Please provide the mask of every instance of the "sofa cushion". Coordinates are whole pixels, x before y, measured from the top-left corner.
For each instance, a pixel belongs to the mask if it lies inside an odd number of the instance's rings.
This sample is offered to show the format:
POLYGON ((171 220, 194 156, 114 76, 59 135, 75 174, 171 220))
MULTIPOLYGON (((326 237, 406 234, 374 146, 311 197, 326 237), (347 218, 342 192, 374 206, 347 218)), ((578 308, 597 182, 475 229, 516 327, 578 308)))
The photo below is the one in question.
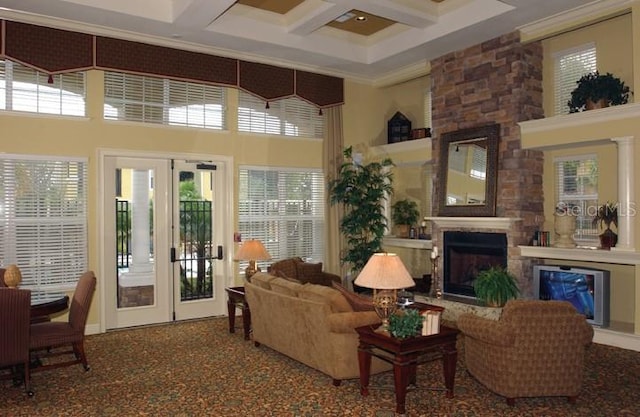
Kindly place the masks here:
POLYGON ((270 284, 276 277, 268 273, 264 272, 256 272, 251 278, 250 282, 262 288, 269 290, 272 288, 270 284))
POLYGON ((322 272, 323 263, 312 263, 300 262, 296 264, 297 272, 297 276, 300 281, 304 283, 321 284, 322 280, 322 272))
POLYGON ((271 290, 275 292, 295 297, 297 297, 299 292, 302 290, 303 286, 302 284, 287 279, 276 277, 270 282, 271 290))
POLYGON ((326 286, 308 283, 303 285, 303 289, 299 292, 298 297, 324 303, 328 303, 330 305, 332 312, 349 312, 354 311, 346 299, 340 292, 332 288, 326 286))
POLYGON ((359 295, 350 291, 339 283, 333 282, 332 286, 343 294, 347 301, 351 306, 354 311, 370 311, 375 310, 372 299, 371 298, 359 295))
POLYGON ((277 276, 285 276, 288 278, 298 279, 297 270, 297 263, 303 263, 302 259, 298 257, 294 258, 290 258, 278 261, 274 263, 270 266, 269 270, 273 275, 281 274, 277 276))

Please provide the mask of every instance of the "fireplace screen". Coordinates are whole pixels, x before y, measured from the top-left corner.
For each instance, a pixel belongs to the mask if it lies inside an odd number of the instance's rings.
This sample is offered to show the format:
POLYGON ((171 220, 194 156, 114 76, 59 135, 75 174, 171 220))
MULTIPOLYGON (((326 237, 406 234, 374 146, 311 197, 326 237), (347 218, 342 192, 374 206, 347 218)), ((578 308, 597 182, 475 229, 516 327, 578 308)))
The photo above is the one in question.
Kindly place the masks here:
POLYGON ((507 235, 502 233, 469 232, 451 231, 444 233, 443 249, 444 253, 443 264, 443 285, 444 293, 472 297, 476 297, 473 288, 473 282, 478 273, 493 266, 507 266, 507 235))

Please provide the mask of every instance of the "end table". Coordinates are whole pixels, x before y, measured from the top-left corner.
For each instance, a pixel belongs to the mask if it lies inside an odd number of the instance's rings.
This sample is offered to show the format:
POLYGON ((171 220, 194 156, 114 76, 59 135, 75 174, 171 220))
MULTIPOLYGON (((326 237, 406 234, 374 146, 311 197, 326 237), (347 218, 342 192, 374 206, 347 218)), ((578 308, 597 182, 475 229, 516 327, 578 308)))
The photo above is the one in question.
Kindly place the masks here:
POLYGON ((227 303, 228 307, 229 333, 235 333, 235 312, 236 308, 241 309, 242 313, 243 326, 244 330, 244 340, 250 340, 251 322, 251 316, 249 306, 246 301, 245 296, 244 287, 229 287, 224 289, 226 290, 228 297, 227 303))

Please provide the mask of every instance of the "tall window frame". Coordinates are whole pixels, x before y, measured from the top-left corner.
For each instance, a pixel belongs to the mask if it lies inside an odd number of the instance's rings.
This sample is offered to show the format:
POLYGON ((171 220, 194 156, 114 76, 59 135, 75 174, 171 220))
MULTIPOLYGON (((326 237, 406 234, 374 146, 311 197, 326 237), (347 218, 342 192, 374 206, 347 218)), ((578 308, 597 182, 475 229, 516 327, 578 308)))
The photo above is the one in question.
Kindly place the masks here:
POLYGON ((553 55, 554 61, 554 111, 555 115, 569 114, 569 108, 567 104, 571 97, 571 93, 577 86, 576 82, 585 74, 596 71, 597 67, 597 60, 595 43, 589 43, 572 48, 557 52, 553 55))
POLYGON ((569 214, 576 215, 576 230, 574 234, 574 239, 582 241, 586 244, 598 242, 598 229, 593 227, 592 220, 598 205, 598 174, 599 170, 597 156, 593 154, 554 157, 555 177, 555 189, 556 205, 560 204, 568 208, 569 214))
POLYGON ((88 162, 87 158, 68 158, 51 156, 17 155, 0 155, 0 192, 2 208, 0 212, 0 257, 3 267, 15 263, 21 270, 23 279, 20 287, 31 289, 66 290, 73 289, 80 275, 88 269, 88 222, 87 218, 88 162))
POLYGON ((86 85, 85 72, 78 72, 50 75, 7 59, 0 61, 0 110, 44 114, 57 116, 86 117, 86 85))
MULTIPOLYGON (((239 166, 239 188, 238 229, 243 240, 258 239, 263 243, 273 259, 283 259, 293 257, 300 257, 309 262, 322 262, 324 257, 325 187, 324 175, 322 169, 306 169, 271 167, 239 166)), ((248 264, 240 262, 239 271, 241 273, 248 264)), ((259 267, 267 267, 265 262, 259 267)))

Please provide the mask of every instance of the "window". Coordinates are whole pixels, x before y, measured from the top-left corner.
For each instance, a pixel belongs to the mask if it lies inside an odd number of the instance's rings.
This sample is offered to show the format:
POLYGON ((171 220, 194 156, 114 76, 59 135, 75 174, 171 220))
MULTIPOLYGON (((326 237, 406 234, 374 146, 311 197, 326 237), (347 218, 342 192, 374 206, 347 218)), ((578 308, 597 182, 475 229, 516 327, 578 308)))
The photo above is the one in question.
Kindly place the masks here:
POLYGON ((424 118, 423 123, 424 121, 424 127, 428 128, 432 128, 432 108, 431 110, 432 102, 432 94, 430 88, 424 90, 423 103, 424 112, 423 116, 424 118))
MULTIPOLYGON (((241 167, 239 174, 239 230, 243 239, 258 239, 263 243, 273 259, 282 259, 297 256, 311 262, 322 262, 324 254, 324 214, 325 190, 323 174, 320 170, 303 170, 279 168, 267 168, 241 167)), ((238 266, 242 272, 247 264, 238 266)))
POLYGON ((574 49, 558 52, 555 56, 554 72, 555 86, 555 114, 558 115, 570 113, 567 104, 571 97, 571 92, 575 89, 577 81, 584 75, 591 72, 596 71, 596 49, 594 44, 587 44, 574 49))
POLYGON ((5 110, 71 116, 85 116, 85 72, 68 73, 55 75, 49 75, 8 60, 0 60, 0 109, 5 110))
POLYGON ((122 120, 149 123, 195 127, 221 130, 226 128, 225 112, 226 108, 226 89, 221 87, 160 78, 112 72, 105 72, 105 95, 104 118, 110 120, 122 120))
POLYGON ((72 289, 80 275, 87 270, 87 161, 83 159, 1 155, 0 163, 0 255, 3 265, 17 264, 23 275, 22 285, 29 288, 72 289))
POLYGON ((276 135, 315 138, 320 139, 324 138, 324 119, 316 107, 298 98, 288 98, 270 102, 267 109, 265 101, 240 90, 239 98, 238 121, 238 130, 242 132, 261 133, 276 135))
POLYGON ((597 240, 599 231, 592 226, 592 219, 598 206, 598 166, 596 157, 591 155, 560 158, 554 159, 556 174, 556 203, 565 205, 573 214, 577 215, 574 239, 589 240, 597 240))

